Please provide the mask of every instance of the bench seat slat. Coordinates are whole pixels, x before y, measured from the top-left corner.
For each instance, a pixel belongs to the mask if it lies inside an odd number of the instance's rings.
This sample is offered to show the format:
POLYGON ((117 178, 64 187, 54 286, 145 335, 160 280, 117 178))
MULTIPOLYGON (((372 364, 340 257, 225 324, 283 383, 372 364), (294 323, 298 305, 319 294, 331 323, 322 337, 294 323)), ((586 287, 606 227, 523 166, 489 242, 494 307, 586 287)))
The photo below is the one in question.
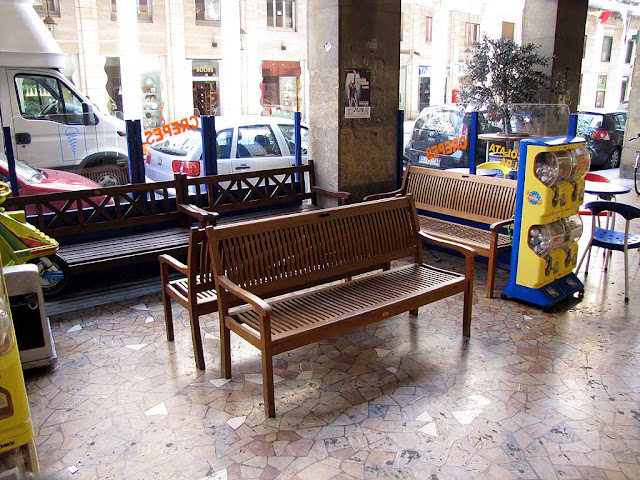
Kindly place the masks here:
MULTIPOLYGON (((488 255, 491 247, 491 232, 489 231, 466 225, 459 224, 426 216, 420 216, 420 224, 421 230, 427 233, 441 238, 450 239, 476 249, 486 255, 488 255)), ((499 234, 497 248, 509 248, 511 243, 508 235, 503 234, 499 234)))
MULTIPOLYGON (((355 279, 349 282, 324 287, 299 294, 293 297, 287 297, 271 302, 273 313, 271 317, 272 341, 274 352, 279 351, 278 345, 290 341, 299 334, 309 335, 317 333, 318 339, 325 338, 328 326, 384 306, 402 301, 402 297, 411 298, 440 289, 448 284, 462 292, 464 288, 465 276, 425 265, 416 264, 355 279)), ((244 306, 230 311, 230 315, 226 318, 229 328, 236 330, 244 323, 245 332, 251 334, 257 342, 260 337, 260 316, 252 307, 244 306)))

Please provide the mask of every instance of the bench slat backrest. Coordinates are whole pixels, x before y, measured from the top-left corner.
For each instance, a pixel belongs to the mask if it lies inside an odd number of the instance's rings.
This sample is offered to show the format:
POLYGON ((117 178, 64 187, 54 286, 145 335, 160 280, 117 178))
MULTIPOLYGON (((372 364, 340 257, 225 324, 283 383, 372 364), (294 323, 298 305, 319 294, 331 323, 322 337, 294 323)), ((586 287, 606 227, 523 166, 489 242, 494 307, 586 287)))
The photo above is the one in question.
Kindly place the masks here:
POLYGON ((306 185, 307 179, 313 186, 313 162, 309 161, 308 165, 297 166, 230 174, 191 178, 185 180, 185 188, 189 193, 190 203, 204 209, 218 213, 237 213, 254 209, 277 207, 287 203, 300 203, 305 200, 310 199, 315 200, 313 193, 307 191, 306 185))
POLYGON ((442 214, 488 224, 511 218, 515 214, 516 182, 512 180, 464 174, 420 167, 411 166, 404 186, 405 192, 413 195, 416 207, 420 210, 442 214))
POLYGON ((214 266, 215 275, 226 275, 232 281, 250 292, 263 296, 273 296, 379 268, 390 261, 420 254, 420 244, 417 233, 419 226, 412 199, 408 196, 353 205, 256 221, 217 227, 207 227, 214 266))

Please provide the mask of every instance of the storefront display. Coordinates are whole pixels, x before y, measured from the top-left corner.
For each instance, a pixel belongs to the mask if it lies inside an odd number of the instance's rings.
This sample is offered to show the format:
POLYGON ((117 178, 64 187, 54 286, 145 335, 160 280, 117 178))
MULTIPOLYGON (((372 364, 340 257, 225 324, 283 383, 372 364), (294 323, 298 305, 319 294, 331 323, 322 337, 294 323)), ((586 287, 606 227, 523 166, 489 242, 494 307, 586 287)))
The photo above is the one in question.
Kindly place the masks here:
POLYGON ((260 87, 262 91, 261 103, 264 115, 275 115, 290 116, 294 111, 299 111, 301 107, 300 78, 301 73, 300 62, 282 61, 262 61, 262 68, 263 81, 260 87))
POLYGON ((219 81, 219 69, 217 60, 209 60, 200 59, 192 61, 193 100, 195 109, 202 115, 220 115, 219 81))
POLYGON ((165 122, 165 117, 163 97, 163 87, 162 66, 159 57, 148 57, 143 59, 141 71, 142 104, 143 116, 142 121, 144 130, 160 126, 165 122))

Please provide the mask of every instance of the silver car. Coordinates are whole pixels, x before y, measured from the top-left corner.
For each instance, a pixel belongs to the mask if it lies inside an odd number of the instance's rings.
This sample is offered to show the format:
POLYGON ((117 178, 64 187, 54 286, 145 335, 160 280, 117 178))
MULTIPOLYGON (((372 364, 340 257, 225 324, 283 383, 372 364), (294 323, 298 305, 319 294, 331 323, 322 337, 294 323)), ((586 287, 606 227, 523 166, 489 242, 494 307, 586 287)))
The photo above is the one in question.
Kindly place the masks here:
MULTIPOLYGON (((217 166, 218 174, 226 174, 286 167, 295 165, 294 121, 282 118, 258 116, 244 116, 235 118, 223 117, 216 117, 217 149, 217 166)), ((192 177, 203 176, 205 172, 202 156, 201 130, 197 129, 185 132, 149 146, 145 160, 145 173, 147 181, 164 181, 173 179, 175 173, 184 173, 192 177)), ((307 163, 308 130, 304 125, 301 130, 302 163, 307 163)))

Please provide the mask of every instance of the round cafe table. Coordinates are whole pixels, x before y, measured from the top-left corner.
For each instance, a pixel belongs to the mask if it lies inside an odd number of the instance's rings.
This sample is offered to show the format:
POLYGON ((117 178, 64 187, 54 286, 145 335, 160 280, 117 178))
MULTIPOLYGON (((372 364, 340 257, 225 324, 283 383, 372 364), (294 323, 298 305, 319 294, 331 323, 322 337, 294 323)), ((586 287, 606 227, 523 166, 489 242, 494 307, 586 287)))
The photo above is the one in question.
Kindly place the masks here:
POLYGON ((625 194, 631 192, 631 187, 626 187, 617 183, 594 182, 586 180, 585 183, 585 192, 591 194, 597 195, 600 199, 607 200, 612 200, 617 195, 625 194))

